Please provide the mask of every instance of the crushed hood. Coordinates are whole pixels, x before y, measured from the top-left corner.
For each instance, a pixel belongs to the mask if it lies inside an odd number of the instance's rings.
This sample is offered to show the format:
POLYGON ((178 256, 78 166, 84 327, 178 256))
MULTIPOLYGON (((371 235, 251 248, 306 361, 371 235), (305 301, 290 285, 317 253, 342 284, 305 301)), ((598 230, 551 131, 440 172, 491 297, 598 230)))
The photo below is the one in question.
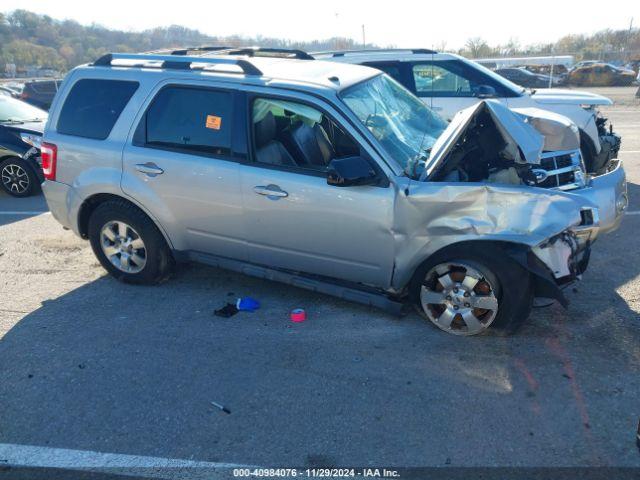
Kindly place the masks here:
POLYGON ((564 116, 550 111, 537 108, 530 107, 528 108, 515 108, 511 110, 519 115, 525 123, 527 123, 534 127, 544 138, 544 151, 560 151, 575 150, 580 148, 580 142, 579 129, 571 120, 564 116))
POLYGON ((539 164, 544 145, 544 137, 528 122, 524 121, 525 116, 514 112, 497 100, 484 100, 457 113, 449 125, 436 141, 431 150, 431 155, 425 164, 425 168, 419 180, 424 180, 429 177, 459 140, 472 120, 482 112, 488 111, 504 138, 519 147, 519 154, 514 161, 521 163, 539 164))
POLYGON ((534 101, 542 105, 549 104, 553 104, 598 105, 611 105, 614 103, 610 99, 601 95, 595 94, 588 92, 564 89, 540 89, 530 96, 534 101))

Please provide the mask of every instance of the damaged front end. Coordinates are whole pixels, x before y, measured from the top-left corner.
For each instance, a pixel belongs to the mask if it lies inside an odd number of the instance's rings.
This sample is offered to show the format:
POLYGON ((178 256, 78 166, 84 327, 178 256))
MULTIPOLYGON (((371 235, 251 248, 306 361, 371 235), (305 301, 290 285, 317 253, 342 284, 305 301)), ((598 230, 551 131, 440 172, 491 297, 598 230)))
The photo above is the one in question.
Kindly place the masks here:
POLYGON ((481 182, 535 186, 568 190, 584 187, 587 181, 580 151, 580 139, 577 127, 565 117, 535 108, 509 109, 498 101, 486 100, 460 112, 434 144, 420 179, 433 181, 481 182))
POLYGON ((613 131, 613 125, 609 122, 607 118, 603 116, 598 112, 595 117, 595 121, 597 129, 600 146, 600 151, 596 153, 592 146, 585 143, 584 148, 594 150, 590 152, 591 161, 590 170, 599 174, 602 174, 611 171, 615 166, 612 161, 618 158, 619 151, 621 146, 621 136, 613 131))
POLYGON ((588 265, 591 243, 597 234, 599 222, 597 207, 585 199, 562 191, 520 186, 434 182, 412 182, 408 180, 403 194, 399 194, 395 215, 394 233, 397 247, 396 266, 393 287, 399 290, 409 281, 410 274, 425 259, 446 248, 464 242, 489 242, 495 244, 532 274, 535 296, 557 299, 565 307, 567 303, 561 288, 580 278, 588 265))

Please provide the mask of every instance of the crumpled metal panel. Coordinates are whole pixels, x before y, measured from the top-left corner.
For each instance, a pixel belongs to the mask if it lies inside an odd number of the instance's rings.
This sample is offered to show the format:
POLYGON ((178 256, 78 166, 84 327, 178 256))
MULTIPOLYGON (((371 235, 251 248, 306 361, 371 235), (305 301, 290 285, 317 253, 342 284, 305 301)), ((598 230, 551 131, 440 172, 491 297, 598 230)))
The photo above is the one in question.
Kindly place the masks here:
POLYGON ((457 113, 449 125, 436 141, 431 150, 431 154, 425 165, 425 169, 420 180, 426 180, 455 145, 471 122, 475 117, 485 110, 489 112, 497 127, 504 138, 512 144, 518 146, 524 158, 516 158, 515 162, 522 163, 539 164, 544 145, 544 137, 531 125, 523 120, 522 115, 515 113, 497 100, 484 100, 457 113))
POLYGON ((446 246, 465 241, 484 240, 511 242, 533 247, 570 228, 579 225, 581 221, 580 211, 584 208, 598 208, 589 200, 570 193, 539 188, 471 183, 467 184, 455 184, 435 182, 418 182, 399 178, 394 217, 393 232, 396 250, 395 274, 392 280, 392 288, 399 290, 409 281, 417 266, 430 256, 446 246))
POLYGON ((519 115, 523 120, 535 128, 538 132, 544 136, 544 151, 558 151, 575 150, 580 148, 580 139, 578 127, 572 121, 566 117, 553 112, 532 107, 530 108, 515 108, 511 110, 519 115))

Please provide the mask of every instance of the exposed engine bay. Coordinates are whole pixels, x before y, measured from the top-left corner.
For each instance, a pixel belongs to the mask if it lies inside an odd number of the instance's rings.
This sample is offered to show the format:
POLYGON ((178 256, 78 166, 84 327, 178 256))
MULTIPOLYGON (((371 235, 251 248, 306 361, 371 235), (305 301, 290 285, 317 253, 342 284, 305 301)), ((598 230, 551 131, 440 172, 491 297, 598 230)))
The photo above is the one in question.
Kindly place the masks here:
POLYGON ((559 188, 564 190, 584 186, 585 176, 579 148, 580 140, 577 128, 566 119, 550 112, 544 112, 537 109, 510 109, 494 102, 484 102, 463 112, 463 122, 456 133, 449 138, 453 140, 429 174, 429 180, 448 182, 478 182, 502 184, 536 186, 546 188, 559 188))
POLYGON ((431 181, 464 182, 481 182, 536 185, 536 179, 532 172, 531 165, 523 162, 518 146, 506 139, 487 109, 483 109, 479 114, 473 117, 465 130, 445 159, 431 177, 431 181))

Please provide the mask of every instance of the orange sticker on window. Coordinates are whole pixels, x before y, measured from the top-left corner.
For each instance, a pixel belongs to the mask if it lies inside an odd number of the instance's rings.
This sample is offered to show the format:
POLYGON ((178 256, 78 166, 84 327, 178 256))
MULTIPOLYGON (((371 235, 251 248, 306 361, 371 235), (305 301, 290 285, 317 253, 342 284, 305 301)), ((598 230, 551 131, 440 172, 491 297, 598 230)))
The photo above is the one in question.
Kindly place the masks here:
POLYGON ((217 130, 220 130, 221 126, 221 117, 212 115, 207 115, 206 122, 206 128, 217 130))

